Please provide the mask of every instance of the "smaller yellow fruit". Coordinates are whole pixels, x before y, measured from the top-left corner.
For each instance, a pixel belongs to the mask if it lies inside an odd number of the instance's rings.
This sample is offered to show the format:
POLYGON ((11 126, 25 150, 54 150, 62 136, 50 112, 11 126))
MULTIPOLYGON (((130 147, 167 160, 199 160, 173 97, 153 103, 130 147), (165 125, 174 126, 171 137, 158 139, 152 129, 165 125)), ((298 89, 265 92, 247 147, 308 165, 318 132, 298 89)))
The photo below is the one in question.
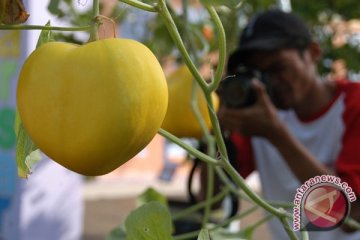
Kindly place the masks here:
MULTIPOLYGON (((170 75, 167 79, 169 95, 168 109, 162 125, 162 128, 180 138, 185 137, 201 138, 203 136, 203 132, 191 106, 192 94, 193 81, 195 81, 191 73, 186 65, 182 65, 170 75)), ((198 86, 196 93, 199 110, 205 121, 206 125, 209 130, 211 129, 211 123, 207 107, 207 103, 204 94, 198 86)), ((218 109, 219 101, 217 95, 213 93, 212 98, 214 105, 216 111, 218 109)))

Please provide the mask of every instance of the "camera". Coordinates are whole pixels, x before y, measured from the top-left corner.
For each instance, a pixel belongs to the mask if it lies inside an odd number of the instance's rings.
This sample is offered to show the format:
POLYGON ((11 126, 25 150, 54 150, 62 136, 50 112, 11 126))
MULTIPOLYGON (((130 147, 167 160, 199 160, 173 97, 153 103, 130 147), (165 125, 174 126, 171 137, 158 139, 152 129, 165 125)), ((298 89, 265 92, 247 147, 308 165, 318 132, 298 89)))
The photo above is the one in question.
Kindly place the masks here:
POLYGON ((256 94, 255 90, 251 84, 252 79, 256 78, 262 82, 265 86, 268 94, 271 96, 268 81, 268 77, 266 73, 258 70, 250 69, 242 69, 241 71, 237 71, 237 73, 233 75, 229 75, 222 80, 219 88, 218 93, 221 99, 228 108, 241 108, 250 106, 254 104, 256 100, 256 94))

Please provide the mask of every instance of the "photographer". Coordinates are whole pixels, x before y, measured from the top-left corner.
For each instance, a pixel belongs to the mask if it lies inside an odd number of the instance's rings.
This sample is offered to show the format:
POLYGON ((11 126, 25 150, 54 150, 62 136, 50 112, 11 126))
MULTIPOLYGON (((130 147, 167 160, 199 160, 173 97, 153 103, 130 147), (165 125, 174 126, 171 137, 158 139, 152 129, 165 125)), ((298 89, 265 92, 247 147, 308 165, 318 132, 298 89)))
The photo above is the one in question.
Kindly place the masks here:
MULTIPOLYGON (((240 40, 238 49, 229 57, 228 66, 228 74, 237 73, 241 74, 243 67, 256 70, 263 74, 250 78, 248 86, 241 90, 248 92, 252 90, 256 99, 237 103, 236 99, 226 99, 219 112, 219 118, 224 131, 228 131, 242 137, 239 147, 245 148, 243 143, 249 143, 251 156, 259 173, 264 197, 268 200, 293 202, 297 189, 310 178, 323 175, 336 175, 349 185, 358 197, 360 196, 360 139, 360 84, 347 81, 331 81, 321 78, 317 72, 317 64, 322 56, 319 44, 314 41, 307 26, 295 15, 277 10, 270 10, 255 17, 245 28, 240 40)), ((329 231, 317 231, 309 232, 310 239, 314 240, 327 239, 341 240, 360 239, 360 233, 344 225, 329 231)), ((278 219, 274 219, 269 222, 273 240, 289 239, 278 219)), ((350 216, 359 221, 360 217, 359 199, 351 204, 350 216)), ((220 90, 223 96, 235 96, 233 92, 227 93, 226 88, 220 90)), ((236 87, 231 87, 228 89, 239 89, 236 87)))

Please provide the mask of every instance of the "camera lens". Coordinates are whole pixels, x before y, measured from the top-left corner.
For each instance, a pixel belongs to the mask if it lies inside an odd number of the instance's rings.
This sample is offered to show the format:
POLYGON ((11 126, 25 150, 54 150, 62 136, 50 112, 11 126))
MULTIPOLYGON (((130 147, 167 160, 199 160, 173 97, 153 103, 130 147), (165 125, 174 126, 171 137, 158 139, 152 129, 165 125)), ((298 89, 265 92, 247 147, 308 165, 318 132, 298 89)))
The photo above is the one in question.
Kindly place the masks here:
POLYGON ((224 79, 221 88, 221 95, 222 99, 228 108, 238 108, 248 106, 255 102, 255 93, 251 85, 251 81, 253 77, 252 75, 244 74, 242 75, 233 75, 228 77, 224 79))

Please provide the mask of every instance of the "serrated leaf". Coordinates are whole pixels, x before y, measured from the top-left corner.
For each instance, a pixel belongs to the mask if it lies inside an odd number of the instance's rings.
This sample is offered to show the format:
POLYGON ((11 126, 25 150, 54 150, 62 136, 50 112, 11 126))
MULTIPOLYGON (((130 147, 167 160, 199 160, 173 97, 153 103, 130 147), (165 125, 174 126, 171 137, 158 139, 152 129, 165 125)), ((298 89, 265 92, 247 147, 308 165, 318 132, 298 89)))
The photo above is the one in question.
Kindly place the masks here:
POLYGON ((208 229, 201 229, 201 230, 198 236, 197 240, 210 240, 210 235, 208 229))
POLYGON ((166 197, 165 196, 154 189, 150 187, 151 188, 147 188, 143 193, 138 196, 136 202, 137 202, 137 206, 140 207, 140 206, 150 202, 153 201, 157 201, 164 205, 166 207, 168 207, 168 202, 166 197))
POLYGON ((172 223, 170 213, 168 209, 161 203, 156 201, 154 201, 145 204, 138 208, 132 212, 130 214, 125 221, 125 225, 127 236, 127 240, 165 240, 171 240, 173 239, 171 235, 172 229, 172 223))
MULTIPOLYGON (((42 30, 39 36, 36 47, 37 48, 44 44, 45 43, 51 42, 56 40, 54 38, 53 35, 53 34, 51 30, 42 30)), ((50 22, 49 20, 45 26, 50 26, 50 22)))

